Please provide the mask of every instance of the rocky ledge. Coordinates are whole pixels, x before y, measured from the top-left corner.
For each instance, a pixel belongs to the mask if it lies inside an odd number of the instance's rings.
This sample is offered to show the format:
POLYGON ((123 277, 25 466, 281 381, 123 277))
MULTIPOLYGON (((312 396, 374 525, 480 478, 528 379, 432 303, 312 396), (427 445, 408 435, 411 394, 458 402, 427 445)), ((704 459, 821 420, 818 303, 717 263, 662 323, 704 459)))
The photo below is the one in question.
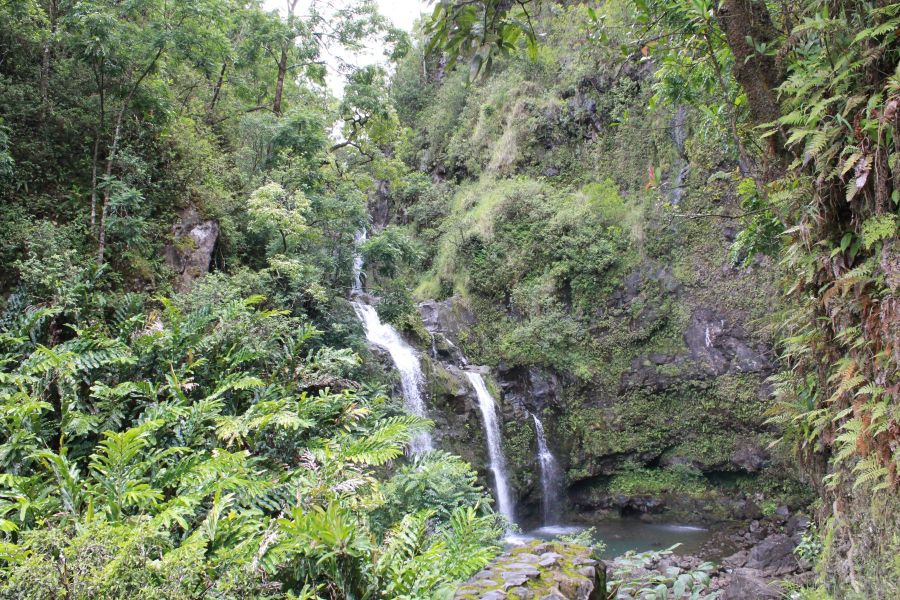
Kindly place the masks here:
POLYGON ((455 600, 501 600, 505 599, 528 600, 606 600, 606 565, 592 556, 590 548, 570 543, 534 541, 523 546, 514 548, 496 559, 487 567, 467 582, 456 592, 455 600))
POLYGON ((717 534, 700 552, 719 557, 724 549, 738 550, 717 564, 694 556, 674 554, 673 549, 638 553, 631 552, 603 562, 588 547, 561 541, 546 542, 534 541, 503 554, 456 591, 455 600, 607 600, 649 600, 668 599, 727 600, 776 599, 784 597, 786 585, 810 585, 814 579, 810 563, 797 555, 796 549, 810 522, 801 515, 791 515, 786 507, 781 507, 770 518, 717 534))

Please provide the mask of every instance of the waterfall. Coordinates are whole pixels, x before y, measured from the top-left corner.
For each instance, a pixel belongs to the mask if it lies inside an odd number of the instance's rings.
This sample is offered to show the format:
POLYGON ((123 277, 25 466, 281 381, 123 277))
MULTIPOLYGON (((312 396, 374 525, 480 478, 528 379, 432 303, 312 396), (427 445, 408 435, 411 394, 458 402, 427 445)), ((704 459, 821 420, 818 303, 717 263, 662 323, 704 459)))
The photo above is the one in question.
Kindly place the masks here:
MULTIPOLYGON (((388 324, 382 323, 374 307, 358 301, 352 303, 354 310, 363 324, 367 339, 370 343, 387 351, 401 377, 401 386, 406 407, 409 412, 423 418, 427 417, 425 405, 421 392, 424 382, 420 361, 414 349, 406 343, 395 329, 388 324)), ((433 444, 430 434, 426 432, 413 439, 410 445, 411 451, 416 454, 433 450, 433 444)))
POLYGON ((355 242, 355 251, 353 257, 353 285, 352 292, 359 293, 363 292, 362 274, 363 258, 359 251, 360 246, 367 240, 367 233, 365 227, 356 233, 354 238, 355 242))
POLYGON ((543 518, 545 526, 556 524, 559 519, 560 500, 559 495, 561 483, 561 472, 557 462, 547 444, 546 437, 542 423, 536 415, 532 414, 535 427, 538 451, 538 456, 541 472, 543 518))
POLYGON ((480 374, 473 372, 467 371, 466 375, 475 390, 478 399, 487 441, 487 446, 491 470, 493 475, 498 509, 510 522, 514 522, 514 505, 508 484, 505 458, 502 450, 498 416, 495 402, 488 390, 484 380, 480 374))
MULTIPOLYGON (((364 328, 367 340, 372 344, 387 351, 401 377, 401 387, 406 408, 410 413, 426 419, 427 414, 422 394, 422 389, 425 381, 417 353, 390 324, 382 323, 374 307, 363 302, 362 270, 363 262, 358 250, 353 259, 353 293, 357 298, 352 305, 364 328)), ((410 444, 411 453, 417 454, 433 450, 433 443, 430 433, 426 432, 415 437, 410 444)), ((363 228, 356 236, 357 247, 366 240, 366 232, 363 228)))

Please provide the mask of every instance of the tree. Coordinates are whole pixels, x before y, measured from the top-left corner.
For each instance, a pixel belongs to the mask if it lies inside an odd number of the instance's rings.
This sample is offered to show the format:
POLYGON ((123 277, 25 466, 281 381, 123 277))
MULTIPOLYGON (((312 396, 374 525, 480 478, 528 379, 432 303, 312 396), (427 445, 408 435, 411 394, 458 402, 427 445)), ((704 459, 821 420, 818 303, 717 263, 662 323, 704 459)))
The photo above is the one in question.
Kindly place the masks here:
POLYGON ((211 2, 171 3, 148 0, 122 5, 104 0, 78 3, 66 21, 73 45, 92 72, 96 92, 93 154, 91 164, 91 194, 90 227, 97 232, 97 262, 103 264, 106 250, 107 221, 117 162, 119 157, 128 116, 138 116, 139 110, 135 103, 143 87, 156 73, 166 54, 179 44, 191 44, 202 37, 205 26, 215 25, 215 11, 211 2))
POLYGON ((287 254, 290 240, 295 242, 307 232, 306 220, 304 215, 311 205, 302 192, 296 191, 288 194, 278 183, 270 183, 256 190, 250 197, 248 204, 248 209, 251 219, 251 227, 260 231, 274 230, 280 237, 282 245, 282 253, 287 254))

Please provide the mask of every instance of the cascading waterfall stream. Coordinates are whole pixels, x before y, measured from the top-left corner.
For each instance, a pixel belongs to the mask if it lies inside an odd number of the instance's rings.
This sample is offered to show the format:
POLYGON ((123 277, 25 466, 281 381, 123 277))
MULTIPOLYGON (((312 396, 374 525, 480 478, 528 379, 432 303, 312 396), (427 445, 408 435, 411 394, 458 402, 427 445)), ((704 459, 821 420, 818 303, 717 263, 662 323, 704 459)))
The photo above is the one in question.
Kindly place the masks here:
POLYGON ((559 494, 562 481, 560 468, 548 446, 543 425, 537 415, 531 414, 535 427, 538 451, 538 456, 541 473, 543 521, 545 526, 557 524, 560 516, 560 501, 559 494))
POLYGON ((494 480, 495 490, 498 509, 510 522, 514 522, 514 504, 508 483, 506 463, 502 448, 496 404, 486 385, 482 376, 475 372, 467 371, 466 375, 476 393, 486 436, 489 461, 494 480))
POLYGON ((362 255, 359 251, 360 246, 367 240, 367 233, 365 229, 360 229, 355 235, 355 251, 353 257, 353 286, 352 291, 355 295, 363 292, 362 275, 363 259, 362 255))
MULTIPOLYGON (((393 327, 381 321, 374 307, 365 301, 362 270, 364 262, 358 249, 366 240, 366 230, 360 230, 355 237, 357 250, 353 258, 353 285, 351 293, 353 308, 364 327, 367 339, 370 343, 387 351, 400 375, 402 392, 407 410, 420 417, 428 417, 421 391, 425 382, 417 352, 399 335, 393 327)), ((465 372, 477 395, 487 440, 490 468, 493 474, 498 511, 512 523, 514 519, 514 504, 509 487, 505 458, 502 449, 496 404, 480 374, 473 372, 465 372)), ((412 440, 410 446, 411 453, 417 454, 433 450, 433 441, 429 433, 423 433, 412 440)), ((458 352, 460 361, 464 366, 468 363, 451 341, 446 340, 449 346, 458 352)), ((436 356, 437 352, 432 338, 432 351, 436 356)))
MULTIPOLYGON (((387 351, 400 375, 402 392, 407 410, 416 416, 427 418, 427 412, 421 391, 424 385, 424 379, 419 358, 415 350, 403 340, 399 333, 391 326, 381 321, 374 307, 363 301, 362 272, 362 259, 358 252, 354 255, 353 270, 354 281, 352 305, 365 330, 367 340, 372 344, 387 351)), ((410 444, 410 449, 413 455, 433 450, 433 443, 430 433, 426 432, 415 437, 410 444)), ((356 237, 357 244, 364 242, 367 234, 363 229, 356 237)))
MULTIPOLYGON (((427 414, 421 391, 424 384, 424 380, 418 355, 402 338, 396 330, 388 324, 382 323, 374 307, 355 300, 352 305, 364 327, 367 339, 370 343, 387 351, 401 377, 401 386, 406 407, 412 414, 425 418, 427 414)), ((433 442, 430 434, 426 432, 415 437, 410 444, 411 451, 416 454, 433 450, 433 442)))

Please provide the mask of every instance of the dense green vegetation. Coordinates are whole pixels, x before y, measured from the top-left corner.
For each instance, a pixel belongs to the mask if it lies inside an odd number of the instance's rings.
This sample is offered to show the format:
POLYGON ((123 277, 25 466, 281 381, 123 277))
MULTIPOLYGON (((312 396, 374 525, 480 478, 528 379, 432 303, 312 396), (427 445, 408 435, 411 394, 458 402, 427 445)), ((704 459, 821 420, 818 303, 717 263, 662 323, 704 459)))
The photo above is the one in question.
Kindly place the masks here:
MULTIPOLYGON (((618 2, 585 9, 590 38, 604 45, 621 43, 620 70, 638 62, 654 64, 652 107, 692 106, 703 138, 715 137, 726 151, 719 157, 736 162, 745 181, 735 188, 741 199, 743 229, 732 248, 732 259, 749 264, 760 251, 778 259, 785 305, 775 318, 783 371, 775 379, 777 404, 771 411, 822 498, 818 515, 826 534, 824 561, 830 586, 837 594, 887 598, 897 594, 896 536, 881 532, 894 530, 897 516, 897 301, 897 80, 898 48, 896 32, 900 5, 889 2, 834 2, 814 0, 794 3, 737 0, 680 2, 635 0, 625 21, 617 17, 618 2)), ((559 11, 552 3, 512 4, 490 0, 475 2, 439 2, 429 27, 432 43, 455 59, 467 59, 472 75, 490 73, 508 55, 523 47, 540 64, 539 40, 545 35, 543 15, 559 11)))
POLYGON ((411 436, 431 424, 403 413, 401 402, 386 395, 386 376, 366 356, 360 328, 346 302, 354 234, 366 221, 366 194, 376 180, 398 178, 410 170, 381 151, 399 135, 382 70, 364 67, 350 74, 343 99, 335 100, 322 86, 324 52, 388 39, 388 48, 403 52, 406 36, 387 27, 369 4, 349 5, 338 14, 267 14, 255 2, 53 1, 0 4, 0 231, 0 526, 0 596, 7 598, 419 598, 443 595, 493 556, 502 527, 468 464, 439 452, 404 467, 398 463, 411 436), (217 222, 220 232, 211 261, 217 272, 188 286, 166 263, 167 246, 190 254, 197 242, 190 235, 172 236, 172 224, 189 213, 217 222), (331 142, 329 132, 339 119, 344 125, 344 144, 331 142))
POLYGON ((900 123, 900 4, 883 1, 611 0, 589 3, 440 0, 413 36, 392 28, 367 0, 266 11, 257 0, 29 0, 0 3, 0 535, 0 598, 444 598, 496 555, 506 527, 484 486, 482 427, 417 311, 416 301, 444 301, 461 325, 455 339, 469 363, 489 366, 488 386, 496 398, 517 387, 552 390, 501 405, 503 440, 515 494, 526 508, 540 504, 530 412, 540 415, 565 475, 567 506, 597 517, 644 502, 670 502, 669 515, 707 520, 768 517, 782 504, 815 516, 797 554, 817 563, 818 582, 796 597, 894 597, 900 593, 898 463, 900 123), (433 422, 406 413, 394 376, 368 347, 349 300, 357 251, 379 315, 422 349, 433 422), (347 49, 382 48, 389 68, 340 64, 346 85, 338 98, 325 85, 326 65, 347 49), (437 423, 440 451, 405 457, 408 442, 437 423))

